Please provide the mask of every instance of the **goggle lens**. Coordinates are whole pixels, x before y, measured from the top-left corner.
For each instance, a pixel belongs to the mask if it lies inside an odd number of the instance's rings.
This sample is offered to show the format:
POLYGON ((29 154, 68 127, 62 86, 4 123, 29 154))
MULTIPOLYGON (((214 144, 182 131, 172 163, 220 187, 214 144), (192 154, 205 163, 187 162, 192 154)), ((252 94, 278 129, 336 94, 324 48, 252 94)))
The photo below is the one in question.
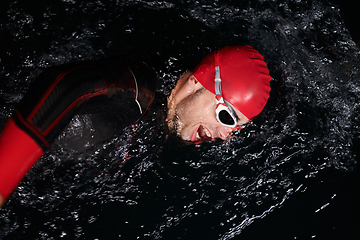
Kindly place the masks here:
POLYGON ((227 127, 231 127, 232 128, 236 126, 237 122, 237 118, 231 107, 226 103, 224 101, 222 97, 218 95, 216 99, 217 105, 216 109, 215 111, 218 122, 227 127))
POLYGON ((225 110, 221 110, 219 113, 218 117, 222 124, 226 125, 230 125, 231 126, 235 125, 235 122, 233 118, 229 113, 229 112, 225 110))

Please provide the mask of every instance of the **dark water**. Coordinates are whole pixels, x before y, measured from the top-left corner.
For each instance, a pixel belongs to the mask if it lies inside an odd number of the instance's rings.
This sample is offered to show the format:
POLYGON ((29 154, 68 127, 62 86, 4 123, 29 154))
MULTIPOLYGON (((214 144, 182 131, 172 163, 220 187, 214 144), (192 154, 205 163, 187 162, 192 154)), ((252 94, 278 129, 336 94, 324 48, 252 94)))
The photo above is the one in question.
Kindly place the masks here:
POLYGON ((338 7, 326 1, 203 1, 131 1, 107 0, 91 1, 62 0, 58 1, 2 1, 0 9, 0 30, 1 34, 0 117, 2 126, 37 74, 47 67, 63 63, 126 54, 133 54, 150 59, 162 83, 159 95, 165 95, 174 84, 179 74, 191 68, 210 50, 230 44, 250 44, 266 57, 273 78, 271 98, 263 114, 250 126, 223 145, 205 145, 200 148, 180 145, 174 140, 165 141, 156 126, 156 116, 135 126, 136 142, 130 146, 133 131, 131 126, 123 131, 117 130, 110 122, 100 123, 104 130, 99 133, 90 115, 76 117, 52 147, 26 176, 0 213, 0 239, 358 239, 360 235, 358 228, 360 211, 358 204, 359 176, 357 166, 359 143, 360 84, 359 79, 359 48, 353 40, 342 18, 338 7), (81 152, 67 147, 68 139, 78 138, 85 141, 81 152), (105 141, 89 141, 93 138, 105 141))

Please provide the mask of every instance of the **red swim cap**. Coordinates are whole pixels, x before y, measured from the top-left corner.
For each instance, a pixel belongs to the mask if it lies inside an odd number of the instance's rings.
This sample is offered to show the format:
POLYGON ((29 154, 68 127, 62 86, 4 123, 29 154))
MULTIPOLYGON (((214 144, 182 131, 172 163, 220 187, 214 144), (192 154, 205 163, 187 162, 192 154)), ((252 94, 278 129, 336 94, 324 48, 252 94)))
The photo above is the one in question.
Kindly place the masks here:
MULTIPOLYGON (((232 104, 249 119, 251 119, 260 113, 264 108, 269 97, 271 76, 269 75, 269 71, 263 57, 260 53, 249 46, 230 46, 219 49, 218 51, 220 58, 219 60, 222 95, 224 99, 232 104)), ((215 51, 207 55, 193 71, 195 77, 206 89, 215 94, 215 51)))

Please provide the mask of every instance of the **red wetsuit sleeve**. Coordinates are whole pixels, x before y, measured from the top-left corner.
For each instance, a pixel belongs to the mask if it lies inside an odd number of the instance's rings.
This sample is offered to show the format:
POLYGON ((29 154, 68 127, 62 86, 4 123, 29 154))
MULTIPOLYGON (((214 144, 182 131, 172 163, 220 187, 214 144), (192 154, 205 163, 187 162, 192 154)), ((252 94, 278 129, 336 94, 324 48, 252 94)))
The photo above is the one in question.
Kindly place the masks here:
POLYGON ((9 196, 13 190, 36 161, 42 156, 43 152, 42 148, 26 133, 17 126, 12 118, 9 118, 6 124, 0 137, 0 193, 5 201, 9 196))

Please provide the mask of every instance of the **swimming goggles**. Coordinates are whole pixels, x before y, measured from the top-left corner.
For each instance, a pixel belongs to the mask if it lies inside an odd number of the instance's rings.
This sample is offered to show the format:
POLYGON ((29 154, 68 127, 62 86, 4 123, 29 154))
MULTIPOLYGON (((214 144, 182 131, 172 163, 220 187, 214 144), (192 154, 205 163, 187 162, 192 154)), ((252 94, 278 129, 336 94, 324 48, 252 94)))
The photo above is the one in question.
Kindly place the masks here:
POLYGON ((221 91, 220 65, 220 63, 219 65, 220 59, 219 53, 217 50, 215 53, 215 78, 216 108, 215 112, 217 121, 224 126, 232 128, 232 130, 236 130, 241 129, 243 125, 237 125, 238 117, 233 109, 227 101, 223 99, 221 91))

